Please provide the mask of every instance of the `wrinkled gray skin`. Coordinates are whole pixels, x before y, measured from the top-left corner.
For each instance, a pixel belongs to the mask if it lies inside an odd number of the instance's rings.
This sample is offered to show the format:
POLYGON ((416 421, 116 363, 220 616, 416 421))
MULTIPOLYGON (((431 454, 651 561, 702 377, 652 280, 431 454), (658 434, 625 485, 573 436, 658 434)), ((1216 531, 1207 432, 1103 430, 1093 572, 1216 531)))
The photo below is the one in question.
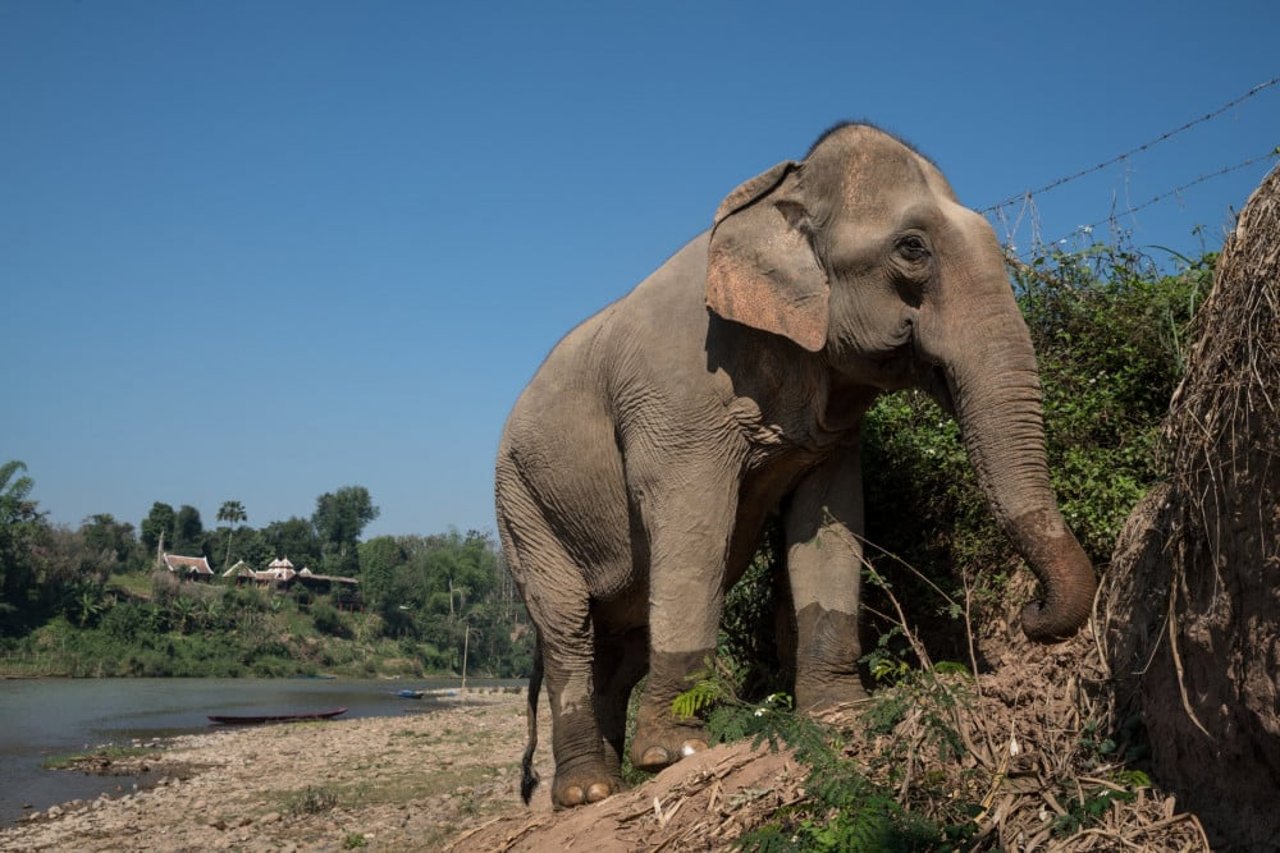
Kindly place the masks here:
POLYGON ((700 729, 672 718, 670 702, 714 648, 724 593, 748 565, 768 514, 781 509, 787 538, 786 565, 797 618, 796 705, 809 709, 864 696, 856 670, 863 505, 858 444, 861 419, 879 393, 910 387, 924 388, 955 414, 991 509, 1041 582, 1044 598, 1022 612, 1026 635, 1046 643, 1070 637, 1087 618, 1096 584, 1091 565, 1059 515, 1046 464, 1037 369, 1028 331, 1016 306, 993 231, 978 214, 961 206, 936 166, 903 143, 868 125, 842 125, 822 137, 802 162, 784 162, 737 188, 719 207, 712 229, 694 239, 628 295, 576 328, 556 346, 517 402, 505 428, 496 468, 497 511, 503 547, 536 627, 553 716, 554 803, 560 807, 595 802, 617 791, 627 700, 636 682, 648 671, 630 756, 638 767, 656 769, 706 746, 700 729))

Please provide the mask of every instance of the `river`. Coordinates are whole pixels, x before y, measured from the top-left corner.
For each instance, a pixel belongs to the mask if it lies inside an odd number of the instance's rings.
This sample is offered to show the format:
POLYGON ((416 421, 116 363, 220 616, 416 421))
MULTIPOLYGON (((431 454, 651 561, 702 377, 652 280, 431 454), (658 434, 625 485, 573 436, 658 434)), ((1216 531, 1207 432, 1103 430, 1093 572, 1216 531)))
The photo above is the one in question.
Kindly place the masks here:
MULTIPOLYGON (((457 687, 458 679, 370 680, 291 678, 281 679, 42 679, 0 680, 0 825, 10 824, 29 811, 76 799, 91 799, 106 791, 113 794, 130 791, 139 777, 102 777, 74 771, 43 769, 42 762, 49 757, 82 751, 102 744, 129 745, 139 741, 209 730, 208 714, 282 714, 347 707, 340 719, 428 712, 439 704, 430 697, 416 700, 395 697, 399 689, 444 689, 457 687)), ((515 680, 499 682, 469 679, 469 688, 524 684, 515 680)))

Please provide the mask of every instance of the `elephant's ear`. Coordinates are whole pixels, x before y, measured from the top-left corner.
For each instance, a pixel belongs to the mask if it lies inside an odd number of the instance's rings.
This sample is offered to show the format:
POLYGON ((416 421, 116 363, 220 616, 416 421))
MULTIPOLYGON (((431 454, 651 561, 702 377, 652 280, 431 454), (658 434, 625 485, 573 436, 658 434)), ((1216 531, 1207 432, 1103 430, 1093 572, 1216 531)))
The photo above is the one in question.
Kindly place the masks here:
POLYGON ((798 164, 787 160, 739 186, 724 200, 717 211, 710 241, 706 294, 707 307, 723 318, 786 337, 812 353, 825 346, 828 324, 829 284, 802 229, 803 209, 797 202, 783 198, 789 185, 793 187, 798 164))

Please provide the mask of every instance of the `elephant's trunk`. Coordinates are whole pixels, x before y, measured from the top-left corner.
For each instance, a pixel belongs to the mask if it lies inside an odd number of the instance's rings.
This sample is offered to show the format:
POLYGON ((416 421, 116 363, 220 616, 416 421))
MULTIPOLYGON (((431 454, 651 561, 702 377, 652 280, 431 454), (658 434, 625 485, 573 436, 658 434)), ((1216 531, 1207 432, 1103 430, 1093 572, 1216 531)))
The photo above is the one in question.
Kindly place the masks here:
POLYGON ((1097 582, 1090 561, 1063 521, 1052 490, 1046 456, 1039 379, 1029 334, 1010 293, 1007 300, 1008 311, 980 318, 965 334, 965 344, 945 365, 946 384, 961 427, 963 438, 980 484, 1000 524, 1040 581, 1045 598, 1027 605, 1022 612, 1022 629, 1031 640, 1048 643, 1067 639, 1089 618, 1097 582))

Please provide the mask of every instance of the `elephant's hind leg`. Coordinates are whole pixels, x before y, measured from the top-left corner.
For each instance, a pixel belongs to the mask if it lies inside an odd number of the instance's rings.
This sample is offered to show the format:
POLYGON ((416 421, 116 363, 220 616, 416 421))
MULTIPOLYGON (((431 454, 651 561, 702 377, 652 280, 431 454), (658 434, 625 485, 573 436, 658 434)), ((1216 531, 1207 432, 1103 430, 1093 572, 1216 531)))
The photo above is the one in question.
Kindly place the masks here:
POLYGON ((601 731, 595 703, 597 694, 593 661, 595 645, 586 589, 576 569, 565 565, 564 570, 571 570, 572 590, 564 585, 557 586, 553 595, 530 596, 530 614, 537 625, 543 642, 544 675, 552 712, 552 740, 556 769, 551 798, 556 806, 574 806, 601 800, 618 790, 617 776, 605 758, 601 731))
POLYGON ((570 600, 561 588, 560 606, 553 608, 530 607, 540 612, 533 616, 544 639, 544 668, 552 712, 552 738, 556 769, 551 798, 556 806, 575 806, 602 800, 620 789, 620 778, 616 761, 608 761, 598 706, 597 672, 594 660, 595 642, 584 589, 570 600), (555 637, 555 642, 545 641, 550 634, 555 637))
POLYGON ((500 526, 525 596, 531 619, 537 627, 541 643, 544 674, 552 715, 552 743, 556 769, 551 798, 555 807, 574 806, 602 800, 617 790, 618 780, 605 760, 600 727, 595 706, 594 635, 587 587, 582 569, 575 564, 552 532, 522 483, 510 478, 499 484, 498 507, 500 526))

